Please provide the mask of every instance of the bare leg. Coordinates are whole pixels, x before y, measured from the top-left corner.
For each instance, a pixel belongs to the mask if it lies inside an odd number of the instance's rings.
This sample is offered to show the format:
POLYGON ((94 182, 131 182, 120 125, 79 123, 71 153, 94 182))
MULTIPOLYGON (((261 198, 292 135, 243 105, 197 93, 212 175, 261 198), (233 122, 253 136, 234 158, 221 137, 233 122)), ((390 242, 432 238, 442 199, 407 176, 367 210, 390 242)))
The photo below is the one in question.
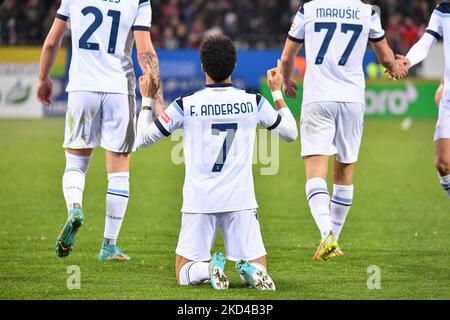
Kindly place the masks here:
POLYGON ((437 141, 436 141, 435 145, 436 155, 436 167, 441 177, 442 177, 446 176, 450 174, 450 139, 441 139, 437 141))
POLYGON ((122 172, 129 172, 131 156, 131 154, 125 154, 117 153, 109 151, 105 151, 106 163, 107 174, 122 172))
POLYGON ((310 180, 314 178, 320 178, 326 180, 328 173, 328 156, 312 156, 308 157, 305 157, 304 160, 306 172, 306 176, 307 180, 310 180))
POLYGON ((334 157, 333 162, 333 178, 334 184, 339 185, 352 185, 353 183, 353 178, 355 166, 355 164, 344 164, 337 161, 336 157, 334 157))

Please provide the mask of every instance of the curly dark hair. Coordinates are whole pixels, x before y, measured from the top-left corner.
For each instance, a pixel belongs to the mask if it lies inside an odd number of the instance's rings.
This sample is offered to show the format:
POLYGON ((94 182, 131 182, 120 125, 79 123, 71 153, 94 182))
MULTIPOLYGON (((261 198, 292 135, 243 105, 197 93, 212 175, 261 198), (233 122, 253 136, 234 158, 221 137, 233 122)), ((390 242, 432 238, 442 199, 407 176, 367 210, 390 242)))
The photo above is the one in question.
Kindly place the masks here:
POLYGON ((237 58, 236 47, 229 37, 222 35, 213 35, 205 38, 202 42, 200 50, 200 57, 205 71, 215 82, 221 82, 230 77, 235 68, 237 58))

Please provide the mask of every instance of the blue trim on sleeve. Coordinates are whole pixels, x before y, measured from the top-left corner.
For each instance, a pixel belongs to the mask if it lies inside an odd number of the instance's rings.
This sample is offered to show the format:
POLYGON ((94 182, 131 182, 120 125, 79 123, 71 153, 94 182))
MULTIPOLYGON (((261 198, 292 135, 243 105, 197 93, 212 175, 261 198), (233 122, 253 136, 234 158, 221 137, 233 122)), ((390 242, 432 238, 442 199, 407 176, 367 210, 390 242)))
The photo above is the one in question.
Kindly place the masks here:
POLYGON ((182 97, 180 98, 175 101, 180 108, 184 113, 184 106, 183 99, 182 97))
POLYGON ((378 38, 375 38, 369 39, 370 41, 375 43, 378 42, 379 42, 385 39, 386 36, 384 35, 378 38))
POLYGON ((154 122, 156 126, 162 134, 166 137, 170 136, 171 134, 170 132, 166 130, 159 120, 160 119, 156 119, 154 122))
POLYGON ((267 128, 267 130, 271 131, 277 128, 280 124, 282 120, 282 118, 280 114, 279 113, 276 121, 271 127, 267 128))
POLYGON ((262 95, 259 103, 258 106, 258 111, 259 113, 263 105, 266 100, 262 95))
POLYGON ((304 43, 304 39, 299 39, 294 37, 290 35, 288 35, 288 39, 292 41, 297 43, 302 44, 304 43))
POLYGON ((440 17, 443 18, 450 18, 450 13, 444 13, 440 11, 438 11, 437 9, 433 11, 433 14, 435 14, 440 17))
POLYGON ((262 95, 257 93, 256 96, 256 100, 258 107, 262 99, 262 95))
POLYGON ((431 35, 437 39, 438 41, 442 39, 442 37, 439 33, 434 31, 430 29, 427 29, 426 32, 427 33, 431 35))
POLYGON ((177 102, 178 101, 175 101, 171 104, 174 105, 175 109, 180 113, 180 115, 184 117, 184 111, 179 105, 177 102))
POLYGON ((150 2, 149 1, 145 1, 147 2, 140 3, 138 8, 140 9, 146 7, 146 6, 150 6, 150 2))
POLYGON ((66 16, 58 13, 56 14, 56 18, 64 21, 68 21, 69 17, 66 16))
POLYGON ((131 30, 134 31, 145 31, 150 32, 151 30, 151 28, 147 26, 132 26, 131 30))

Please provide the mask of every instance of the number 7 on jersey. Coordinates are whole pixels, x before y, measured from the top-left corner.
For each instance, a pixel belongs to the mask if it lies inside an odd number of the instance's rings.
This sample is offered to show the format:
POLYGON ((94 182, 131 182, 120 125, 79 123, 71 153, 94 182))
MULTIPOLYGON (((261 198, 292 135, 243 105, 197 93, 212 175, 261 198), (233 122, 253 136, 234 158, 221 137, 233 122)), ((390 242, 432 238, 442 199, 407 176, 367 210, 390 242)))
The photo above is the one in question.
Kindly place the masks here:
POLYGON ((215 163, 212 170, 214 172, 221 172, 227 158, 228 153, 235 138, 238 127, 238 123, 224 123, 220 124, 212 124, 212 134, 216 136, 220 135, 220 132, 226 132, 227 134, 219 154, 215 163))

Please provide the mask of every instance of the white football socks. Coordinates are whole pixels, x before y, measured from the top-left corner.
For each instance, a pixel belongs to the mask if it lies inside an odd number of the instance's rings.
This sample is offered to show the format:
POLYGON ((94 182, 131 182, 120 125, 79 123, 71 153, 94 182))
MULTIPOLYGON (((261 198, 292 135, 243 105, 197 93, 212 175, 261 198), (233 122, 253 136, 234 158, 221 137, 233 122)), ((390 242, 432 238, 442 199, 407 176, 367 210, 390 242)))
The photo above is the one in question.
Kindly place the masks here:
POLYGON ((325 180, 321 178, 314 178, 307 181, 306 186, 306 193, 308 202, 314 219, 321 233, 322 239, 326 238, 332 230, 331 224, 330 201, 330 196, 327 188, 327 184, 325 180))
POLYGON ((62 186, 63 192, 67 207, 68 212, 73 209, 75 204, 82 206, 83 194, 84 189, 85 185, 85 179, 89 166, 91 160, 91 156, 79 156, 71 154, 67 152, 65 153, 66 159, 66 166, 64 174, 62 180, 62 186))
POLYGON ((179 281, 181 286, 187 286, 199 284, 204 283, 205 281, 210 279, 209 262, 189 262, 182 267, 179 273, 179 281))
POLYGON ((106 199, 106 212, 104 236, 106 244, 115 244, 118 237, 123 220, 126 212, 129 196, 129 172, 124 172, 120 173, 113 173, 108 175, 108 187, 106 199))
POLYGON ((440 177, 440 182, 442 187, 447 194, 450 200, 450 175, 448 175, 444 177, 440 177))
POLYGON ((334 185, 332 198, 331 199, 331 213, 332 231, 337 241, 341 232, 347 216, 350 210, 352 204, 354 187, 352 186, 334 185))

